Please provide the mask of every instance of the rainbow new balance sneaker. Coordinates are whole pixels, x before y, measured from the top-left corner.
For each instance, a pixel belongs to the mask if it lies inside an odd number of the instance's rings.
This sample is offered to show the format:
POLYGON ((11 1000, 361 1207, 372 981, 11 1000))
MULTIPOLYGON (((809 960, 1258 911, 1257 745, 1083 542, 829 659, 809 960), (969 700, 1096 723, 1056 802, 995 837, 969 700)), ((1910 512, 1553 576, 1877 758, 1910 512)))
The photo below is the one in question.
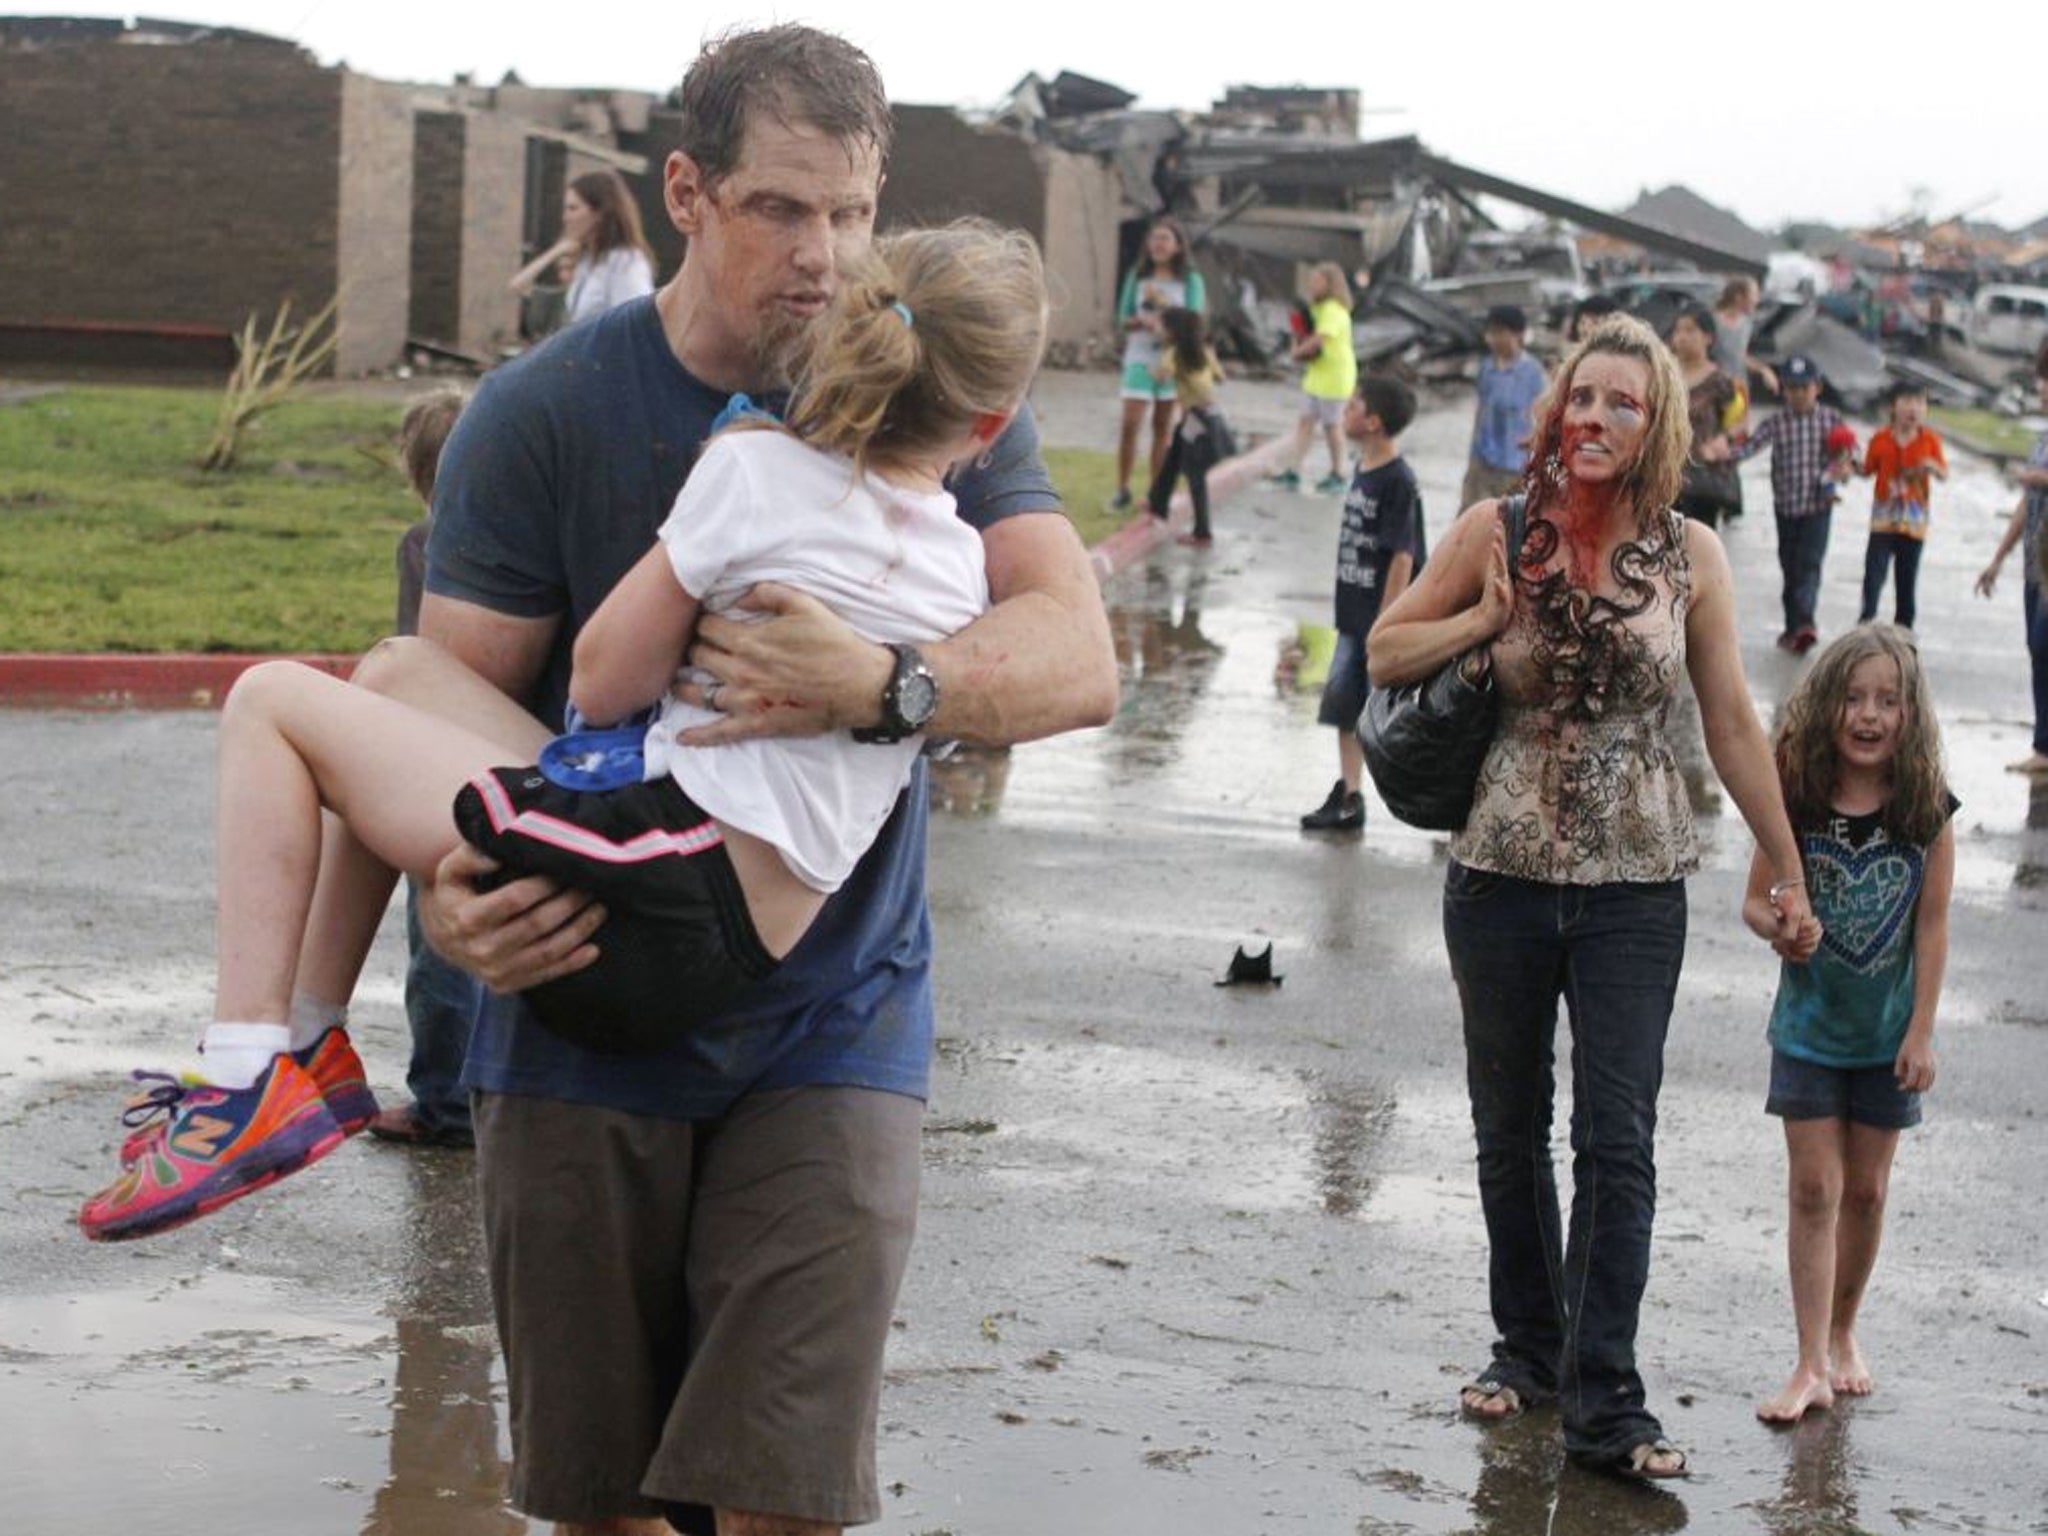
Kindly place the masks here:
POLYGON ((85 1203, 77 1219, 85 1237, 99 1242, 140 1238, 177 1227, 308 1165, 340 1144, 346 1136, 313 1077, 289 1055, 279 1055, 250 1089, 231 1089, 179 1082, 163 1074, 136 1072, 136 1080, 154 1085, 129 1112, 170 1117, 159 1138, 146 1142, 113 1183, 85 1203))
MULTIPOLYGON (((366 1072, 343 1027, 328 1028, 312 1046, 291 1053, 293 1061, 313 1076, 330 1111, 346 1135, 354 1135, 367 1127, 379 1107, 366 1082, 366 1072)), ((188 1076, 178 1080, 159 1073, 144 1079, 157 1085, 133 1101, 122 1117, 130 1126, 148 1122, 125 1139, 119 1155, 120 1167, 128 1167, 165 1134, 169 1118, 158 1118, 157 1105, 167 1098, 173 1103, 183 1087, 206 1086, 201 1078, 188 1076)))

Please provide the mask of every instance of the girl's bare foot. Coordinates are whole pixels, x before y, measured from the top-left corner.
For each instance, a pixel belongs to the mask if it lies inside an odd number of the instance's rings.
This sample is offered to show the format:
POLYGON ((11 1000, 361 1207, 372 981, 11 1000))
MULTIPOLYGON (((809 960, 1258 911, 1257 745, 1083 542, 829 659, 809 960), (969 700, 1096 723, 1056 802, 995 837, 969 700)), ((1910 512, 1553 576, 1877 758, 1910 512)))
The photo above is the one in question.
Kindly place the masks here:
POLYGON ((2048 754, 2035 752, 2024 758, 2007 765, 2007 771, 2034 776, 2048 776, 2048 754))
POLYGON ((1861 1355, 1853 1335, 1842 1335, 1830 1341, 1830 1356, 1832 1367, 1830 1383, 1834 1391, 1853 1396, 1869 1395, 1873 1390, 1874 1382, 1871 1374, 1861 1355))
POLYGON ((1802 1367, 1796 1370, 1776 1395, 1759 1403, 1755 1409, 1758 1419, 1768 1423, 1796 1423, 1809 1411, 1833 1407, 1834 1393, 1826 1373, 1802 1367))

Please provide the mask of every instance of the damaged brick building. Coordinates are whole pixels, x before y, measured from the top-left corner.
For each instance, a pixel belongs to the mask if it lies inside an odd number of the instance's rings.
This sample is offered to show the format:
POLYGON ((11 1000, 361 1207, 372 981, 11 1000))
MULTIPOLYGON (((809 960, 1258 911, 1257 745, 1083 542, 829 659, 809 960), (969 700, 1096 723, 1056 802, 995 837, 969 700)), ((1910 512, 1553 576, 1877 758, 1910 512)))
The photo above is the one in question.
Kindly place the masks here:
MULTIPOLYGON (((675 119, 660 96, 642 91, 532 88, 511 77, 497 85, 394 83, 321 63, 295 43, 253 32, 166 21, 0 16, 0 178, 10 205, 0 225, 0 366, 226 370, 241 323, 289 301, 302 317, 338 295, 339 374, 389 368, 419 345, 489 363, 518 338, 520 310, 507 278, 556 236, 565 182, 599 165, 617 168, 633 186, 664 275, 682 254, 660 206, 659 165, 675 139, 675 119)), ((1044 245, 1059 297, 1054 341, 1072 348, 1108 326, 1121 217, 1116 178, 1101 159, 970 126, 948 107, 898 107, 898 142, 881 215, 884 225, 978 213, 1026 228, 1044 245)))

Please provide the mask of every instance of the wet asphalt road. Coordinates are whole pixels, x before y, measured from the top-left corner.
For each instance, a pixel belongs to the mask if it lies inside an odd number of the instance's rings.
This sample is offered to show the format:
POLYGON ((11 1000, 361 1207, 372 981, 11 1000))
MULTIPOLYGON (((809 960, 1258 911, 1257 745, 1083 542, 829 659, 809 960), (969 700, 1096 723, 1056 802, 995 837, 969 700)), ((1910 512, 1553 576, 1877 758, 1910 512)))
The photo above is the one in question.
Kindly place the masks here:
MULTIPOLYGON (((1967 459, 1942 494, 1922 580, 1923 634, 1962 808, 1953 951, 1927 1126, 1905 1138, 1865 1329, 1878 1395, 1783 1433, 1758 1427, 1749 1408, 1791 1365, 1779 1131, 1760 1111, 1774 963, 1735 915, 1748 843, 1738 823, 1711 810, 1663 1104, 1661 1208, 1640 1349, 1653 1400, 1700 1475, 1668 1494, 1560 1468, 1555 1421, 1541 1414, 1489 1433, 1454 1419, 1455 1385, 1486 1356, 1483 1258, 1454 1012, 1437 923, 1441 841, 1375 816, 1362 838, 1311 840, 1294 828, 1335 774, 1333 732, 1314 726, 1314 697, 1275 688, 1274 659, 1299 622, 1325 619, 1335 500, 1255 492, 1223 507, 1206 556, 1170 548, 1109 586, 1126 690, 1108 729, 944 767, 932 843, 943 1027, 928 1129, 923 1222, 891 1349, 880 1450, 888 1536, 1113 1533, 2048 1531, 2048 1273, 2039 1085, 2048 1081, 2048 985, 2041 977, 2048 799, 1998 768, 2024 749, 2025 674, 2015 590, 1988 604, 1968 596, 2011 495, 1967 459), (1236 945, 1274 943, 1279 990, 1214 988, 1236 945)), ((9 1530, 112 1530, 147 1521, 233 1532, 501 1533, 527 1528, 501 1508, 503 1389, 476 1252, 467 1156, 354 1145, 282 1186, 155 1242, 96 1249, 67 1226, 78 1199, 110 1175, 122 1068, 177 1058, 210 996, 210 716, 0 715, 0 1402, 9 1530)), ((1767 711, 1797 668, 1773 650, 1776 575, 1762 464, 1750 467, 1752 516, 1731 533, 1752 686, 1767 711)), ((357 1033, 377 1085, 396 1090, 405 1054, 393 923, 359 1000, 357 1033)), ((1436 533, 1451 515, 1469 408, 1449 404, 1409 434, 1436 533)), ((1104 375, 1041 386, 1050 439, 1099 442, 1104 375)), ((1855 513, 1839 517, 1821 614, 1829 631, 1853 618, 1862 540, 1855 513)), ((1281 420, 1280 396, 1237 385, 1240 422, 1281 420)))

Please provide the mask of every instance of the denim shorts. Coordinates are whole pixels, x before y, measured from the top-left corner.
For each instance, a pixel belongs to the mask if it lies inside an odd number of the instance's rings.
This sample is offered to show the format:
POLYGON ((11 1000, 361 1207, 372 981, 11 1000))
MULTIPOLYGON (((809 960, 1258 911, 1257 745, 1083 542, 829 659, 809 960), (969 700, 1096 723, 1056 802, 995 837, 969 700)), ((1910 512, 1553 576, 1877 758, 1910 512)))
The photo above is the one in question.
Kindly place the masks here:
POLYGON ((1857 1068, 1835 1067, 1798 1058, 1773 1049, 1766 1113, 1790 1120, 1839 1119, 1880 1129, 1901 1130, 1921 1122, 1921 1093, 1900 1088, 1891 1064, 1857 1068))
POLYGON ((1133 362, 1124 364, 1120 380, 1120 399, 1147 401, 1158 403, 1172 402, 1176 397, 1175 387, 1171 379, 1161 380, 1154 376, 1149 366, 1141 362, 1133 362))
POLYGON ((1370 688, 1364 635, 1338 630, 1326 682, 1321 697, 1317 719, 1318 724, 1348 731, 1357 728, 1366 703, 1370 688))

